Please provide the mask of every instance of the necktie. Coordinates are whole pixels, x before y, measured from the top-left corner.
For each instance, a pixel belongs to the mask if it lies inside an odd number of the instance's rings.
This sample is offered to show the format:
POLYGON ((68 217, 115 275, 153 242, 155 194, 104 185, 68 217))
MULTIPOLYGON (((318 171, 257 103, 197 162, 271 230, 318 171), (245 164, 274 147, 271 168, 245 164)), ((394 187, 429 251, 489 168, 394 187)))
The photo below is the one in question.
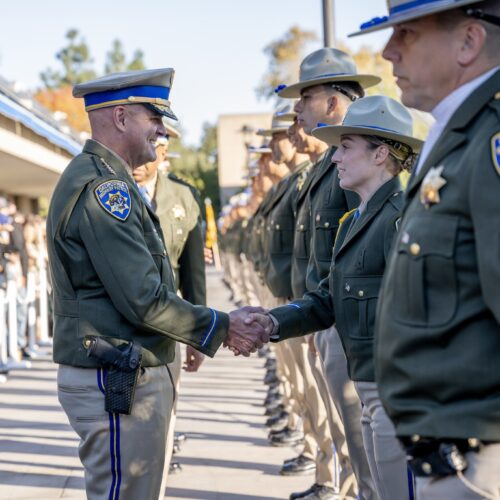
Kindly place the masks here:
POLYGON ((141 195, 146 204, 150 207, 151 207, 151 197, 150 197, 146 187, 144 186, 138 185, 138 188, 141 195))

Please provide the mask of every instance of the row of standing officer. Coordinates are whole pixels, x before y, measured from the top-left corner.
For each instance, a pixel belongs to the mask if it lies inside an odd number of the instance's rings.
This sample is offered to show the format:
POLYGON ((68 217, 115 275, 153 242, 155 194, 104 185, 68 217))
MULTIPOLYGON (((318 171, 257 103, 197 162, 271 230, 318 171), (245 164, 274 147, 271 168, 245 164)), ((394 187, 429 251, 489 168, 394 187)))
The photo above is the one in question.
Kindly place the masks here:
MULTIPOLYGON (((398 437, 408 456, 408 462, 416 477, 419 498, 499 498, 498 384, 498 309, 495 287, 498 280, 498 247, 491 223, 498 212, 498 194, 500 167, 499 74, 500 7, 498 2, 475 0, 409 2, 393 0, 389 2, 389 17, 375 19, 361 27, 361 34, 393 25, 394 32, 384 51, 384 56, 393 63, 404 103, 424 111, 431 111, 436 119, 409 183, 402 217, 391 253, 382 289, 372 297, 380 297, 376 318, 375 373, 381 400, 394 425, 398 437)), ((314 312, 305 301, 294 301, 293 305, 272 310, 270 316, 277 338, 301 335, 310 330, 314 312)), ((307 124, 307 109, 300 109, 304 97, 318 101, 319 94, 306 92, 315 79, 306 82, 296 109, 303 124, 307 124)), ((309 212, 309 220, 319 229, 322 215, 314 212, 314 201, 309 212)), ((389 479, 384 498, 396 498, 389 479)), ((301 219, 295 233, 308 229, 301 219)), ((327 83, 333 74, 321 73, 327 83)), ((307 266, 312 270, 315 262, 313 257, 307 266)), ((304 498, 315 498, 313 490, 304 498)))

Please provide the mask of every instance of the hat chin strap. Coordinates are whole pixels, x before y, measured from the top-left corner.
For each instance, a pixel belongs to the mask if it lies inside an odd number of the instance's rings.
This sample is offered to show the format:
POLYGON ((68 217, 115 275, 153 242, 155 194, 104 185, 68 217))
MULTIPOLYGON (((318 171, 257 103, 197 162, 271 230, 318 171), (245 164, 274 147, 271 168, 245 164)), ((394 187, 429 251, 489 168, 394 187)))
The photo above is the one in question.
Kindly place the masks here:
POLYGON ((500 17, 485 13, 482 9, 476 8, 465 8, 464 10, 466 15, 470 17, 484 21, 497 26, 500 26, 500 17))

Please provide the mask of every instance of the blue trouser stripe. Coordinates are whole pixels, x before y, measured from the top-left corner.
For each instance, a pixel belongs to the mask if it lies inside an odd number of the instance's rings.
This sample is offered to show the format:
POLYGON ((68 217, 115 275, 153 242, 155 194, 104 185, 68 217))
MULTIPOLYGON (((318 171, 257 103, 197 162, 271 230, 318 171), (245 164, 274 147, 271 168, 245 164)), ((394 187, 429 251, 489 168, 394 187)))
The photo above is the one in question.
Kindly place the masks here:
POLYGON ((409 496, 409 500, 415 500, 416 498, 415 491, 414 476, 411 471, 409 467, 407 469, 408 480, 409 496))
MULTIPOLYGON (((119 496, 121 484, 121 465, 120 442, 120 422, 118 413, 114 414, 108 412, 109 419, 110 439, 110 448, 111 468, 112 480, 108 498, 111 500, 119 500, 119 496)), ((104 396, 105 393, 106 370, 101 368, 97 368, 97 384, 100 391, 104 396)))

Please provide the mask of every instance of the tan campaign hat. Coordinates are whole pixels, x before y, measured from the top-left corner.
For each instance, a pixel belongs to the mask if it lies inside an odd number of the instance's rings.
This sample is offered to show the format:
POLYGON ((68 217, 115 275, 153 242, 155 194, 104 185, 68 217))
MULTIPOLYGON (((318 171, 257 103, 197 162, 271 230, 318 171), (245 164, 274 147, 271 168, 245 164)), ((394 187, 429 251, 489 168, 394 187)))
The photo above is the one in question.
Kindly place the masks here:
POLYGON ((381 80, 378 76, 370 75, 358 74, 355 63, 350 55, 340 50, 328 47, 320 49, 312 53, 305 57, 300 66, 299 77, 299 82, 288 86, 284 85, 280 85, 276 90, 279 97, 288 98, 300 98, 302 89, 321 84, 340 82, 358 82, 364 89, 378 84, 381 80))
POLYGON ((131 104, 143 104, 159 114, 177 121, 177 118, 171 109, 169 97, 175 71, 171 68, 161 68, 149 70, 120 72, 112 74, 83 83, 75 85, 73 89, 73 96, 79 98, 84 97, 86 111, 90 111, 111 106, 131 104))
POLYGON ((272 118, 271 128, 267 129, 259 129, 255 134, 262 136, 271 136, 275 133, 282 132, 286 132, 293 123, 293 119, 287 119, 293 112, 295 117, 296 115, 293 110, 293 104, 286 103, 277 108, 272 118))
POLYGON ((248 149, 248 153, 251 154, 262 154, 271 153, 272 151, 270 147, 266 144, 262 144, 261 146, 249 146, 248 149))
POLYGON ((368 96, 353 103, 349 108, 342 124, 338 126, 324 126, 313 129, 312 135, 330 145, 338 145, 342 135, 369 135, 391 140, 409 146, 413 152, 419 152, 424 142, 413 137, 413 122, 411 114, 403 105, 391 98, 384 96, 368 96))
POLYGON ((295 111, 295 105, 297 102, 296 98, 287 104, 280 107, 276 109, 275 116, 284 121, 294 122, 295 118, 297 117, 297 113, 295 111))
MULTIPOLYGON (((400 23, 406 22, 430 15, 476 3, 483 0, 387 0, 389 15, 375 18, 362 24, 359 31, 351 34, 348 36, 355 36, 380 30, 393 26, 400 23)), ((477 17, 471 12, 472 17, 477 17)))

